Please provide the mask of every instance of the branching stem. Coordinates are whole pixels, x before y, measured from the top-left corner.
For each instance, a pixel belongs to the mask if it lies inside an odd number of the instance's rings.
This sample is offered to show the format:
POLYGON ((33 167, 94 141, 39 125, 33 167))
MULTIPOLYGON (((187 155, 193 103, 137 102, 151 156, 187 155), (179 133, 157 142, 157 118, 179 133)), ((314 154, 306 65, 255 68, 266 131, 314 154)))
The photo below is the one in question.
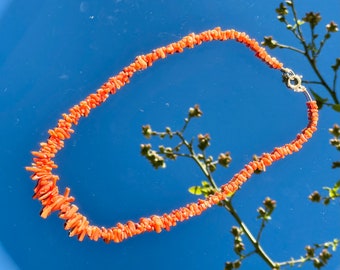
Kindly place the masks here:
POLYGON ((244 233, 252 244, 254 248, 256 253, 272 268, 270 269, 278 269, 278 267, 277 263, 273 262, 271 259, 263 249, 258 241, 251 232, 246 225, 239 216, 238 214, 232 205, 231 200, 225 200, 225 206, 224 206, 228 211, 234 218, 242 229, 244 233))

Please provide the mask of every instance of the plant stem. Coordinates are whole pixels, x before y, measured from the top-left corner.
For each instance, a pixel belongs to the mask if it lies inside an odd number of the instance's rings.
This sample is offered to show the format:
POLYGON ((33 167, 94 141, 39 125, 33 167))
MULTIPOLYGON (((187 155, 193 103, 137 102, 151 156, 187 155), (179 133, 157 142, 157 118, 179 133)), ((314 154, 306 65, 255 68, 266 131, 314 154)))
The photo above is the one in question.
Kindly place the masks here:
MULTIPOLYGON (((254 247, 256 253, 263 258, 264 261, 273 269, 278 269, 277 264, 273 262, 263 249, 259 243, 259 239, 256 239, 246 225, 241 219, 232 205, 230 200, 226 199, 223 204, 226 210, 231 214, 242 229, 245 234, 254 247)), ((190 153, 189 157, 193 159, 199 167, 205 176, 209 181, 212 187, 217 191, 220 191, 214 180, 210 172, 207 168, 206 164, 202 163, 197 156, 191 144, 187 142, 181 132, 174 133, 179 137, 182 142, 182 144, 186 146, 190 153)))
POLYGON ((189 151, 190 154, 189 157, 192 158, 199 167, 214 189, 218 190, 218 187, 215 182, 213 178, 207 168, 198 158, 191 144, 187 142, 182 134, 182 132, 176 132, 175 134, 180 138, 184 146, 185 145, 189 151))
POLYGON ((317 84, 322 85, 322 83, 318 81, 312 81, 302 80, 302 83, 309 84, 317 84))
MULTIPOLYGON (((294 3, 294 0, 291 1, 292 4, 291 7, 293 13, 294 21, 296 22, 297 26, 297 35, 295 31, 293 32, 295 35, 300 41, 304 48, 304 54, 309 62, 316 75, 322 84, 326 89, 331 96, 335 104, 339 104, 339 101, 336 94, 335 89, 336 88, 332 89, 327 83, 324 79, 317 67, 316 64, 316 59, 311 56, 309 52, 309 48, 303 36, 302 31, 299 24, 297 23, 298 19, 294 3)), ((314 33, 312 30, 312 36, 314 33)), ((314 43, 313 36, 312 37, 312 39, 314 43)))
POLYGON ((292 46, 285 45, 283 44, 278 44, 280 43, 277 44, 278 48, 284 49, 288 49, 304 55, 305 55, 305 52, 304 51, 299 49, 292 46))
POLYGON ((256 241, 259 242, 263 231, 265 227, 265 222, 266 221, 262 220, 260 228, 256 238, 256 241))
POLYGON ((334 73, 333 84, 333 89, 335 92, 336 88, 337 75, 337 71, 338 71, 337 69, 334 73))
POLYGON ((277 263, 278 268, 279 267, 287 265, 294 265, 299 263, 301 264, 300 266, 305 263, 308 259, 304 258, 299 258, 301 259, 291 259, 291 260, 279 263, 277 263))
POLYGON ((322 84, 324 86, 331 96, 335 104, 339 104, 339 101, 336 94, 335 90, 332 89, 327 83, 322 76, 318 69, 316 65, 316 61, 312 59, 308 53, 305 54, 312 68, 322 84))
POLYGON ((225 206, 224 206, 230 213, 234 218, 242 229, 245 234, 252 244, 254 248, 256 253, 272 268, 270 269, 278 269, 278 264, 273 262, 263 249, 257 240, 245 224, 241 219, 232 205, 231 201, 229 200, 225 200, 225 206))

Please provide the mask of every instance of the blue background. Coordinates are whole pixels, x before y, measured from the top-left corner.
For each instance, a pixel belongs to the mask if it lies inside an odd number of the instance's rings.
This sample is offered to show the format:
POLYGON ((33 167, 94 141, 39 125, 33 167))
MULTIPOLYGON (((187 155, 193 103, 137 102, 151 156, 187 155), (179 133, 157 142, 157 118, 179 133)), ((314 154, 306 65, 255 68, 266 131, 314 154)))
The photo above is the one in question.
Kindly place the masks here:
MULTIPOLYGON (((125 0, 79 1, 53 0, 49 1, 1 0, 0 5, 0 109, 1 133, 0 200, 2 212, 0 225, 1 255, 0 269, 223 269, 225 261, 236 259, 232 249, 231 226, 236 224, 228 212, 216 206, 203 214, 178 225, 169 232, 143 234, 119 244, 109 244, 69 238, 55 212, 46 220, 39 218, 41 206, 38 201, 31 199, 34 185, 24 167, 31 163, 31 150, 37 150, 40 142, 46 140, 48 129, 54 127, 61 114, 93 92, 110 77, 132 62, 137 55, 147 53, 153 49, 171 43, 192 32, 199 32, 219 26, 225 29, 236 28, 261 41, 265 35, 272 35, 281 42, 299 46, 292 35, 277 21, 274 10, 281 2, 272 0, 252 1, 236 0, 188 1, 141 1, 125 0)), ((209 43, 157 62, 150 68, 135 75, 129 84, 94 111, 75 128, 76 132, 56 158, 61 192, 68 186, 82 212, 95 224, 109 226, 132 219, 167 212, 198 199, 187 191, 188 187, 199 184, 204 177, 190 159, 169 162, 166 169, 155 171, 139 153, 139 145, 148 141, 141 135, 141 126, 148 123, 160 131, 166 126, 179 129, 190 105, 200 104, 205 116, 195 119, 188 128, 188 139, 198 133, 209 133, 213 139, 208 152, 216 157, 222 152, 231 151, 233 160, 229 169, 219 169, 214 176, 219 185, 223 184, 256 154, 268 151, 291 140, 307 123, 304 95, 288 91, 282 83, 280 72, 270 69, 256 58, 246 47, 233 41, 209 43)), ((327 206, 310 203, 307 197, 314 190, 333 185, 339 178, 339 171, 331 170, 331 162, 339 159, 338 152, 329 145, 329 128, 340 119, 332 110, 321 110, 319 130, 300 152, 281 161, 269 168, 266 173, 254 176, 235 196, 234 204, 241 217, 255 234, 259 227, 256 209, 267 195, 278 201, 272 220, 264 231, 261 244, 274 261, 282 261, 303 255, 306 244, 321 243, 340 236, 339 201, 327 206)), ((339 23, 340 2, 336 0, 320 1, 303 0, 296 3, 301 15, 312 10, 321 12, 323 20, 317 31, 324 32, 324 25, 333 19, 339 23)), ((309 80, 316 79, 303 56, 288 51, 277 50, 269 52, 309 80)), ((340 38, 338 34, 333 36, 319 59, 320 68, 329 82, 332 78, 330 67, 339 55, 340 38)), ((243 262, 243 269, 267 269, 266 265, 255 255, 243 262)), ((338 251, 327 269, 340 269, 340 256, 338 251)), ((326 96, 325 90, 319 87, 318 94, 326 96)), ((250 244, 245 241, 247 251, 252 250, 250 244)))

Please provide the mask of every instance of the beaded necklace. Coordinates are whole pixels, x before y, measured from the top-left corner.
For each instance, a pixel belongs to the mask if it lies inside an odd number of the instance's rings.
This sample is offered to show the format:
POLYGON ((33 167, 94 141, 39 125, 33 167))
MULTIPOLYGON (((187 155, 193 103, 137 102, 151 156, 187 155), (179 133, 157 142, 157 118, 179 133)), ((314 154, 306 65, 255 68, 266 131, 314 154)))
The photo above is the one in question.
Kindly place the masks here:
POLYGON ((40 214, 42 218, 46 218, 53 212, 58 211, 61 219, 65 220, 64 229, 69 231, 69 236, 77 236, 80 241, 86 237, 96 241, 101 238, 107 243, 112 241, 119 242, 136 235, 152 231, 160 232, 164 229, 169 230, 178 223, 200 214, 207 209, 225 199, 240 188, 240 186, 248 180, 256 170, 263 170, 274 162, 300 150, 303 144, 309 140, 317 129, 318 113, 317 103, 312 99, 306 88, 301 83, 301 78, 288 68, 284 68, 282 63, 268 54, 264 48, 260 46, 256 40, 250 38, 246 33, 233 30, 222 30, 218 26, 217 28, 196 34, 192 33, 175 42, 163 47, 158 48, 147 54, 137 56, 134 62, 125 68, 117 75, 110 78, 96 92, 89 95, 81 102, 69 109, 69 113, 63 113, 55 128, 48 130, 49 137, 46 141, 40 143, 39 151, 32 151, 33 163, 25 169, 32 172, 31 179, 36 181, 33 198, 39 200, 43 207, 40 214), (230 181, 220 187, 220 190, 204 199, 200 199, 163 215, 153 215, 149 217, 143 217, 137 222, 129 221, 124 224, 118 223, 113 227, 108 228, 91 225, 86 217, 78 211, 78 207, 74 204, 75 198, 70 195, 70 188, 66 188, 63 194, 59 193, 57 183, 59 176, 51 172, 58 167, 53 160, 55 156, 64 146, 64 140, 69 139, 73 131, 72 126, 77 125, 80 118, 88 116, 91 110, 102 104, 112 94, 129 82, 130 78, 138 71, 148 68, 157 60, 162 59, 174 53, 181 53, 186 48, 192 48, 205 42, 215 40, 225 41, 230 39, 242 43, 255 52, 255 56, 274 69, 280 70, 287 87, 297 92, 303 92, 307 100, 308 124, 291 142, 279 147, 274 148, 272 152, 262 154, 256 161, 252 161, 245 165, 243 169, 234 175, 230 181))

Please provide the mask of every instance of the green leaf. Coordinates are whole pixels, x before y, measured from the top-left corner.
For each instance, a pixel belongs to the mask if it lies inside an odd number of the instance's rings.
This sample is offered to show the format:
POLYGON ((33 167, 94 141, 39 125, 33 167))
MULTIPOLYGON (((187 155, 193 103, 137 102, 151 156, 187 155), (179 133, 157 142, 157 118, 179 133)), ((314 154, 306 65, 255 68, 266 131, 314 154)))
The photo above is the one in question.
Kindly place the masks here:
POLYGON ((209 187, 201 187, 201 192, 205 195, 209 194, 210 191, 211 193, 211 188, 209 187))
POLYGON ((334 198, 340 197, 340 193, 339 195, 338 191, 340 188, 340 180, 337 182, 336 182, 333 188, 325 187, 323 187, 323 189, 328 190, 329 195, 328 195, 330 199, 336 199, 334 198))
POLYGON ((202 193, 201 186, 193 186, 188 189, 188 190, 191 194, 198 195, 202 195, 202 193))
POLYGON ((340 180, 339 181, 338 180, 334 186, 334 189, 338 190, 340 187, 340 180))
POLYGON ((317 94, 317 93, 312 90, 311 91, 311 92, 317 103, 319 109, 321 109, 325 102, 327 102, 328 99, 327 98, 323 98, 317 94))
POLYGON ((333 104, 332 107, 333 110, 335 111, 340 112, 340 104, 333 104))
POLYGON ((202 183, 202 187, 210 188, 211 187, 209 182, 205 181, 200 182, 202 183))
POLYGON ((337 193, 333 190, 335 189, 330 189, 329 192, 329 197, 332 198, 332 199, 337 197, 337 193))

